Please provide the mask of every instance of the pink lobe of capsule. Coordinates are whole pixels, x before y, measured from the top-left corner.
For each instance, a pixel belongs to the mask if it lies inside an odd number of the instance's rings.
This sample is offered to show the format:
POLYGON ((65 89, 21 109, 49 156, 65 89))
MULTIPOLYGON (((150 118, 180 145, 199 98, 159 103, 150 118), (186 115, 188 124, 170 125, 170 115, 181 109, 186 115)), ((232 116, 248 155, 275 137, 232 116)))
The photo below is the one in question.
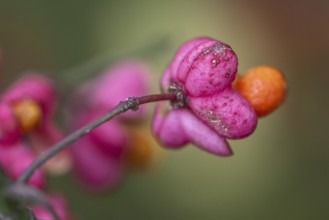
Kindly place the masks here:
POLYGON ((233 154, 225 138, 220 136, 212 129, 204 123, 188 110, 184 108, 173 109, 169 111, 166 115, 161 115, 164 114, 160 112, 160 104, 158 104, 153 120, 152 130, 154 134, 161 144, 166 147, 175 149, 184 147, 184 145, 190 142, 196 145, 200 148, 206 151, 217 155, 226 156, 233 154))
POLYGON ((188 103, 195 115, 196 115, 209 126, 215 130, 219 134, 225 137, 235 139, 244 137, 250 134, 255 130, 257 123, 257 117, 253 109, 249 103, 244 99, 240 93, 235 90, 231 88, 227 88, 221 92, 210 96, 205 97, 189 98, 188 103))
POLYGON ((168 88, 171 80, 180 81, 185 81, 187 73, 186 69, 184 72, 184 68, 188 68, 188 65, 186 65, 187 60, 186 59, 186 54, 190 52, 193 49, 202 43, 207 41, 209 40, 208 38, 200 37, 201 38, 196 38, 189 41, 180 46, 171 62, 168 66, 162 78, 161 82, 162 88, 168 88), (179 68, 181 64, 183 67, 179 68))
MULTIPOLYGON (((116 119, 112 119, 110 122, 104 123, 93 130, 87 135, 90 140, 96 148, 106 155, 110 157, 116 158, 120 158, 124 152, 126 148, 127 137, 126 132, 120 122, 116 119)), ((89 112, 89 115, 85 115, 79 122, 81 126, 90 122, 101 116, 101 114, 89 112)))
POLYGON ((155 135, 162 144, 164 146, 170 148, 180 148, 187 143, 188 143, 188 138, 187 138, 183 129, 180 122, 180 112, 176 110, 172 110, 167 113, 167 115, 163 115, 161 111, 161 104, 157 104, 153 120, 152 130, 155 135))
POLYGON ((0 102, 0 122, 1 120, 0 129, 0 143, 2 147, 8 147, 15 143, 19 140, 20 136, 20 129, 17 122, 16 118, 9 105, 3 102, 0 102))
POLYGON ((188 95, 195 97, 210 95, 214 93, 222 90, 226 87, 230 85, 234 79, 237 71, 237 67, 238 61, 236 56, 233 50, 227 45, 221 42, 217 41, 211 41, 202 44, 192 52, 186 55, 193 58, 193 62, 185 64, 186 68, 179 68, 180 72, 186 71, 187 74, 186 79, 184 82, 184 86, 188 95))
POLYGON ((3 94, 3 100, 9 103, 14 103, 20 100, 25 99, 30 99, 35 101, 40 104, 41 109, 46 117, 52 115, 55 103, 55 93, 54 88, 51 81, 47 78, 41 75, 35 74, 30 74, 32 75, 27 75, 23 77, 19 80, 12 84, 10 88, 3 94))
MULTIPOLYGON (((129 60, 120 63, 105 70, 96 80, 89 84, 89 89, 87 89, 87 100, 90 106, 100 109, 108 110, 114 107, 121 101, 129 97, 135 96, 136 97, 146 95, 149 89, 150 75, 150 71, 148 67, 143 63, 139 61, 129 60)), ((122 117, 129 118, 139 118, 145 114, 145 106, 140 106, 140 108, 137 112, 132 111, 126 112, 122 117)))
POLYGON ((72 149, 73 151, 74 166, 74 170, 78 178, 82 183, 82 184, 95 191, 102 191, 108 189, 112 189, 117 186, 120 181, 122 172, 122 168, 120 162, 116 158, 112 158, 107 156, 102 153, 88 137, 84 137, 74 144, 72 149))
POLYGON ((116 158, 120 158, 125 150, 126 142, 127 136, 126 138, 125 132, 118 121, 112 120, 111 123, 105 123, 94 130, 94 131, 90 133, 90 137, 91 139, 100 150, 107 155, 116 158))
POLYGON ((232 151, 228 143, 225 138, 219 135, 212 129, 203 122, 199 120, 196 116, 189 111, 185 109, 179 109, 181 112, 181 123, 186 135, 191 143, 195 144, 195 145, 204 150, 215 155, 228 156, 232 155, 232 151))

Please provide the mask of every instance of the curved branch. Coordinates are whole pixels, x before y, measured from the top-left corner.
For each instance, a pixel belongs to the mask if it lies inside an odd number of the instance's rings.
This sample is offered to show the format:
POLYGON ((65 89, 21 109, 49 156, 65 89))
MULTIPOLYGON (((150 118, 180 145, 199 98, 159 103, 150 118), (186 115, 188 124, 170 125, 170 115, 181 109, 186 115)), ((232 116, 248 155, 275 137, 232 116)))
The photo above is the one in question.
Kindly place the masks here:
POLYGON ((116 116, 129 110, 133 110, 134 111, 138 110, 138 106, 146 103, 167 100, 174 101, 178 99, 177 94, 173 93, 167 93, 161 94, 151 95, 139 97, 130 97, 125 100, 120 102, 119 104, 102 116, 81 128, 69 135, 59 142, 50 147, 46 151, 39 155, 39 157, 30 164, 19 177, 17 180, 18 183, 26 183, 32 175, 36 169, 37 169, 41 166, 52 157, 65 148, 83 136, 87 134, 95 128, 106 122, 110 120, 116 116))

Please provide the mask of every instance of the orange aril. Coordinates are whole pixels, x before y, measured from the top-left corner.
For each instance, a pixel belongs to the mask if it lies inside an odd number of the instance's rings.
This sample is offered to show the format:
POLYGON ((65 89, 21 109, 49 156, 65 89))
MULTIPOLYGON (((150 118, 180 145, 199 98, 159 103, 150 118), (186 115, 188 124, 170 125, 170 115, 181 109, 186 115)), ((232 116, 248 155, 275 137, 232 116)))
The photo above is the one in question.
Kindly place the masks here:
POLYGON ((141 129, 141 130, 134 128, 135 129, 130 129, 130 140, 128 149, 126 153, 126 159, 131 168, 136 169, 143 169, 147 168, 150 164, 152 160, 153 152, 153 148, 152 144, 154 144, 154 143, 150 137, 147 132, 145 134, 145 130, 141 129))
POLYGON ((238 90, 248 101, 254 109, 258 117, 264 116, 270 113, 278 107, 283 101, 285 97, 286 91, 286 82, 284 77, 282 73, 277 68, 267 65, 263 65, 252 68, 242 75, 237 76, 237 77, 233 84, 234 88, 238 90))
POLYGON ((28 99, 24 100, 22 100, 15 102, 12 106, 14 112, 16 117, 17 117, 19 124, 23 132, 28 132, 33 130, 36 129, 39 124, 41 120, 42 115, 42 111, 38 103, 32 100, 28 99))

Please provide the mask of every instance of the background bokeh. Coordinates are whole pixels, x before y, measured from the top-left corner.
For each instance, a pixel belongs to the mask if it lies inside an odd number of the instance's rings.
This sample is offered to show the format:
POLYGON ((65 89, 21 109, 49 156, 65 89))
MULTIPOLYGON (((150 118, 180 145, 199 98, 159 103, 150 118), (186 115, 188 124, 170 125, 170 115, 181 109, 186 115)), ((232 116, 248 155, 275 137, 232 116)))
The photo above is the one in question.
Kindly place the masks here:
POLYGON ((63 99, 69 90, 107 65, 126 56, 136 56, 150 62, 154 71, 154 92, 158 91, 158 79, 178 46, 184 41, 196 36, 210 36, 230 44, 239 56, 239 73, 259 64, 271 64, 284 71, 289 87, 289 91, 285 104, 273 114, 260 120, 256 132, 246 139, 231 142, 236 155, 226 158, 216 157, 191 146, 179 151, 169 151, 159 150, 163 156, 149 172, 129 175, 117 192, 98 195, 88 194, 68 176, 51 179, 51 189, 64 192, 77 219, 155 219, 159 220, 172 219, 223 219, 227 220, 250 219, 300 219, 329 219, 328 199, 329 195, 328 101, 329 83, 328 65, 329 57, 329 1, 323 1, 154 1, 103 1, 99 0, 61 1, 12 1, 0 0, 0 46, 4 61, 0 79, 1 90, 19 75, 30 70, 36 70, 51 76, 56 82, 63 99))

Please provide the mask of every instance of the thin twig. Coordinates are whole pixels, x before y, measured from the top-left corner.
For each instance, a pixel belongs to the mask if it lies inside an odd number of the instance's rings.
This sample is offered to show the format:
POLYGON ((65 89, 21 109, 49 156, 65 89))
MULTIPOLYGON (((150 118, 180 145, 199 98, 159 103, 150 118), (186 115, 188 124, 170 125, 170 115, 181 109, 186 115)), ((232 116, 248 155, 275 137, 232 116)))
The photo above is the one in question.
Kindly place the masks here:
POLYGON ((32 175, 36 169, 37 169, 41 166, 52 157, 69 145, 76 141, 80 138, 88 133, 95 128, 118 115, 129 110, 137 111, 139 105, 151 102, 166 100, 174 101, 177 99, 177 95, 174 93, 166 93, 162 94, 153 95, 138 97, 131 97, 126 99, 125 101, 121 101, 119 104, 102 116, 81 128, 69 135, 65 138, 59 142, 50 147, 46 151, 39 155, 39 157, 30 164, 19 177, 17 180, 18 183, 27 183, 29 179, 32 175))
MULTIPOLYGON (((12 185, 8 187, 8 195, 21 195, 23 190, 15 190, 24 187, 28 187, 26 184, 35 171, 40 167, 52 157, 65 148, 82 137, 87 134, 95 128, 106 122, 110 120, 116 116, 129 110, 137 111, 139 106, 139 105, 147 103, 166 100, 175 101, 180 97, 175 93, 167 93, 163 94, 150 95, 139 97, 130 97, 120 103, 102 116, 81 128, 69 135, 59 142, 50 147, 50 148, 41 154, 29 165, 19 177, 16 182, 12 185)), ((44 201, 43 204, 53 216, 56 219, 60 219, 59 218, 53 207, 46 201, 44 201)), ((39 194, 34 193, 33 195, 39 195, 34 198, 44 198, 44 194, 40 191, 36 190, 39 194)), ((20 200, 20 196, 17 197, 17 200, 20 200)))

